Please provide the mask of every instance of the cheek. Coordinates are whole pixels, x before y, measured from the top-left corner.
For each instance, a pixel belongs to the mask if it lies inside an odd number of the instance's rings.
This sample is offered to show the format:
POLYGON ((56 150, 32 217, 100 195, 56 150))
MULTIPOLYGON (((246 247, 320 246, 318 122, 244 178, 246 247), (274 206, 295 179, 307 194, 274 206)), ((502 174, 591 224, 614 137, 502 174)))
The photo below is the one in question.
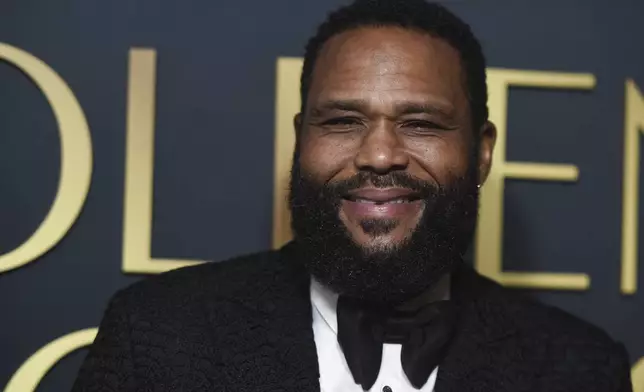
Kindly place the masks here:
POLYGON ((299 158, 301 167, 304 172, 314 176, 317 181, 326 182, 341 172, 349 168, 352 161, 352 153, 351 142, 347 140, 342 141, 337 139, 320 137, 313 137, 309 136, 302 139, 300 146, 300 153, 299 158))
POLYGON ((428 173, 434 180, 440 184, 445 184, 453 180, 454 176, 464 176, 468 170, 470 158, 470 146, 466 141, 459 138, 437 138, 433 140, 420 140, 408 141, 407 146, 409 152, 417 163, 421 172, 426 177, 428 173))

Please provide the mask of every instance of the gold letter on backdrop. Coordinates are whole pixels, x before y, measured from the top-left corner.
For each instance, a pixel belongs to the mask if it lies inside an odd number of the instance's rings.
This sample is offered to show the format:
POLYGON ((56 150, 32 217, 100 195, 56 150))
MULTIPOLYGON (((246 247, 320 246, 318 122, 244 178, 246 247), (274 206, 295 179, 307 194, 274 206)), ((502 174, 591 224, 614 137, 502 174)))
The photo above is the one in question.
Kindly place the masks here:
POLYGON ((154 130, 155 108, 156 52, 152 49, 131 49, 130 54, 128 84, 127 113, 126 168, 125 180, 123 258, 122 270, 126 273, 158 273, 200 262, 192 260, 152 259, 151 254, 151 242, 153 201, 154 130))
POLYGON ((633 366, 631 375, 633 386, 633 392, 644 392, 644 357, 643 357, 633 366))
POLYGON ((622 242, 622 254, 621 291, 625 294, 634 294, 637 289, 638 236, 638 221, 640 146, 639 131, 644 132, 644 97, 633 80, 626 80, 625 107, 625 122, 623 190, 622 242))
POLYGON ((557 273, 536 273, 506 272, 502 270, 504 178, 555 181, 576 181, 578 177, 578 168, 573 165, 515 162, 506 162, 507 119, 508 93, 511 86, 565 89, 592 89, 595 85, 594 75, 587 74, 495 69, 488 69, 488 79, 490 118, 497 126, 498 136, 493 158, 492 171, 481 193, 481 206, 476 238, 476 265, 479 272, 508 286, 528 288, 581 290, 588 289, 591 279, 585 274, 557 273))
POLYGON ((288 183, 295 140, 295 131, 293 127, 293 118, 300 108, 300 98, 299 94, 300 76, 303 63, 302 58, 279 58, 277 62, 276 79, 276 115, 274 155, 274 189, 273 212, 273 236, 272 243, 274 248, 278 248, 290 240, 292 235, 290 228, 290 214, 287 202, 288 183))
POLYGON ((0 42, 0 60, 8 61, 30 77, 46 97, 56 119, 60 137, 61 158, 60 175, 56 196, 46 217, 29 239, 16 249, 0 257, 0 273, 21 267, 36 259, 52 248, 63 238, 80 214, 90 186, 92 166, 92 150, 90 132, 83 112, 71 89, 57 73, 42 61, 26 52, 6 44, 0 42))
POLYGON ((5 388, 4 392, 34 392, 43 378, 52 367, 65 356, 76 350, 91 344, 95 338, 99 328, 91 328, 68 334, 51 342, 39 350, 29 358, 18 370, 10 380, 5 388))

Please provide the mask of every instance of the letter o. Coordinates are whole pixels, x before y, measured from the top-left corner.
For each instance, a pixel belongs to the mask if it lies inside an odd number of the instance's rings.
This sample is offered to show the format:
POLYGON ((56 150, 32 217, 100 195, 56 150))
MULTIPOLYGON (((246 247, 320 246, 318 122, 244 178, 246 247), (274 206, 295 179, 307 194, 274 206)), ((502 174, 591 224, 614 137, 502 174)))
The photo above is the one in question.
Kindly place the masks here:
POLYGON ((634 392, 644 392, 644 356, 633 366, 631 377, 632 377, 633 389, 634 392))
POLYGON ((62 239, 78 217, 83 206, 91 183, 92 161, 92 148, 89 128, 81 106, 66 82, 51 68, 41 60, 26 52, 6 44, 0 42, 0 59, 11 63, 32 79, 45 96, 56 118, 61 143, 61 156, 60 177, 55 198, 49 211, 41 224, 28 240, 12 251, 0 256, 0 274, 23 266, 36 259, 51 249, 62 239))
POLYGON ((65 356, 76 350, 89 345, 93 342, 98 332, 98 328, 91 328, 71 333, 57 339, 43 347, 25 361, 10 380, 3 392, 34 392, 43 378, 52 367, 65 356))

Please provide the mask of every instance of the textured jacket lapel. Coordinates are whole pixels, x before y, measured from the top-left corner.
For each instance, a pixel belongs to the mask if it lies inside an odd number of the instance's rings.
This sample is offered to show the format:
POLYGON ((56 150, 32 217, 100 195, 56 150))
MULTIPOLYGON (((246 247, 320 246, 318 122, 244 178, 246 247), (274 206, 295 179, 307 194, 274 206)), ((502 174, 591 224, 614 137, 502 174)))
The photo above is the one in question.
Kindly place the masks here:
MULTIPOLYGON (((220 347, 234 347, 233 354, 225 358, 227 375, 226 386, 235 391, 319 391, 319 374, 316 349, 311 325, 312 321, 309 286, 310 278, 308 274, 290 255, 287 247, 279 251, 273 253, 258 267, 256 263, 248 268, 248 274, 239 274, 246 277, 245 282, 227 282, 227 284, 236 285, 234 295, 212 301, 217 307, 232 306, 232 311, 222 312, 215 308, 210 309, 208 313, 214 318, 226 314, 234 314, 236 319, 226 320, 231 328, 235 328, 238 332, 229 334, 226 342, 220 342, 220 347)), ((221 325, 223 320, 212 320, 211 325, 221 325)))

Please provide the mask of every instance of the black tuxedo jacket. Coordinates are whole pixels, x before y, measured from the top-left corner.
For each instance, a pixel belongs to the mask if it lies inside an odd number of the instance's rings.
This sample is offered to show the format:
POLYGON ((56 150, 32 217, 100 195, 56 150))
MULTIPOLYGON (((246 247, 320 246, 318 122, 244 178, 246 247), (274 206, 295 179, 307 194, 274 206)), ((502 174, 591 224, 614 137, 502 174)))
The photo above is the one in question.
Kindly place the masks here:
MULTIPOLYGON (((309 285, 311 278, 295 258, 289 245, 280 250, 251 255, 219 263, 210 263, 177 270, 142 281, 116 294, 111 301, 100 327, 98 335, 81 369, 73 392, 145 392, 280 391, 319 391, 319 372, 313 332, 309 285)), ((463 265, 453 275, 452 298, 461 309, 456 333, 448 354, 440 365, 435 391, 440 392, 600 391, 604 392, 631 391, 630 368, 624 348, 598 329, 560 310, 527 300, 489 280, 463 265)))

